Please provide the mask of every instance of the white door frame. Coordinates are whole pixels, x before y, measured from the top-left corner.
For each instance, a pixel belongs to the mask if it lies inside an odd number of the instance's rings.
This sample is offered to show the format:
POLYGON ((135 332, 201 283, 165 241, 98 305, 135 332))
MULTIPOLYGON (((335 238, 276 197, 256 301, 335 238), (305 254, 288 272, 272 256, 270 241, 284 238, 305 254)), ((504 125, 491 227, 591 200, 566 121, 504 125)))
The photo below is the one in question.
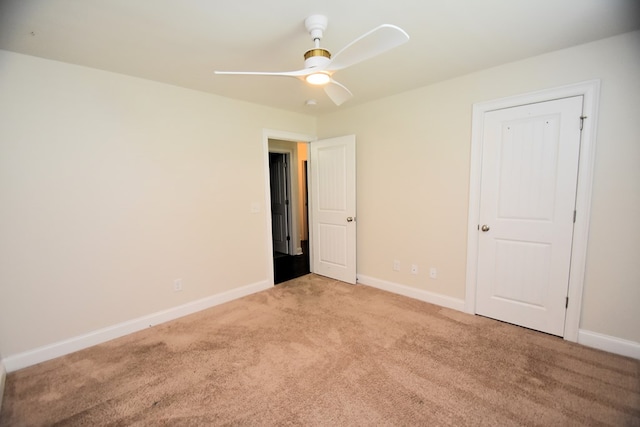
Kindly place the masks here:
POLYGON ((473 104, 470 175, 468 230, 465 309, 468 313, 475 314, 478 247, 479 232, 478 227, 480 204, 482 146, 484 114, 490 111, 574 96, 584 96, 583 116, 586 116, 582 132, 577 186, 576 209, 577 213, 574 229, 568 295, 569 299, 566 315, 564 339, 570 341, 577 342, 579 330, 586 263, 591 204, 592 187, 595 158, 595 144, 600 84, 598 79, 480 103, 473 104))
MULTIPOLYGON (((265 208, 266 240, 266 254, 268 281, 271 286, 274 286, 273 246, 272 220, 270 211, 271 207, 270 173, 269 170, 269 140, 272 139, 296 142, 304 142, 309 143, 318 139, 313 135, 268 129, 263 129, 262 141, 263 147, 263 162, 265 189, 264 193, 265 197, 264 204, 265 208)), ((313 269, 313 261, 310 253, 310 265, 312 271, 313 269)), ((309 245, 311 249, 311 234, 309 233, 309 245)))

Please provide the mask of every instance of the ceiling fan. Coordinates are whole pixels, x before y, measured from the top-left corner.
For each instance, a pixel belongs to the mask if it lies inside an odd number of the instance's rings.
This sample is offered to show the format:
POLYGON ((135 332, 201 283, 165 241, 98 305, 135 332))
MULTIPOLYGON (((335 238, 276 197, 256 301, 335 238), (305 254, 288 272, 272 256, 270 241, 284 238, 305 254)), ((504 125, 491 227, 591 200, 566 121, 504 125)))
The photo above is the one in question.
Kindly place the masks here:
POLYGON ((294 77, 315 85, 323 86, 326 93, 333 102, 338 106, 350 99, 353 95, 346 87, 336 81, 332 77, 335 72, 371 58, 408 41, 409 37, 407 33, 399 27, 388 24, 380 25, 354 40, 332 57, 329 51, 320 47, 320 42, 327 27, 327 17, 323 15, 311 15, 305 21, 305 26, 316 46, 304 54, 304 68, 296 71, 274 72, 215 71, 215 74, 224 75, 253 75, 294 77))

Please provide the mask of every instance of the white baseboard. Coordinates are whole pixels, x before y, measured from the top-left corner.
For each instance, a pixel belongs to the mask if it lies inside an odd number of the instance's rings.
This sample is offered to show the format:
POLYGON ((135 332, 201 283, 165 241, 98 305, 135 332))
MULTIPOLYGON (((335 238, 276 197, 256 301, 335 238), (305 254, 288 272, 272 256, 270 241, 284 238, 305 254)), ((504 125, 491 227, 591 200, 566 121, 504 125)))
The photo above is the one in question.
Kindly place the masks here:
POLYGON ((640 343, 585 330, 580 329, 578 333, 578 343, 586 346, 595 348, 620 355, 637 359, 640 359, 640 343))
POLYGON ((11 372, 49 360, 142 330, 146 328, 172 320, 221 304, 267 289, 274 286, 267 281, 262 281, 218 294, 125 322, 104 328, 79 336, 4 358, 3 362, 7 372, 11 372))
MULTIPOLYGON (((268 289, 273 286, 268 282, 263 281, 238 288, 155 313, 52 344, 7 357, 0 360, 0 410, 5 385, 6 373, 11 372, 49 360, 132 333, 218 305, 261 291, 268 289)), ((358 283, 448 308, 464 312, 464 300, 362 275, 358 275, 358 283)), ((578 343, 587 346, 640 360, 640 343, 626 340, 586 330, 579 330, 578 337, 578 343)))
POLYGON ((0 414, 2 411, 2 406, 4 391, 6 379, 6 370, 4 365, 3 360, 0 359, 0 414))
POLYGON ((373 287, 412 298, 433 304, 464 312, 465 306, 465 302, 463 299, 459 299, 415 288, 362 275, 358 275, 358 283, 373 287))
MULTIPOLYGON (((403 285, 362 275, 358 275, 358 283, 430 303, 464 312, 465 312, 465 302, 464 300, 410 287, 403 285)), ((590 347, 616 354, 637 359, 640 359, 640 343, 581 329, 578 333, 577 343, 590 347)))

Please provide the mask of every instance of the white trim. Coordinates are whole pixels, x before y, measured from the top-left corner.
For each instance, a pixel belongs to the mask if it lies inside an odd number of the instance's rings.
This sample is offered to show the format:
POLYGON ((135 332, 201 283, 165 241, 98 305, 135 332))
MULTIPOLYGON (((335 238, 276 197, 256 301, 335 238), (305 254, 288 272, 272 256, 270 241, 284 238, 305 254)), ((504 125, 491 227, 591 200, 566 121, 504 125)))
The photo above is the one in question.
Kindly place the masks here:
POLYGON ((464 311, 465 305, 465 301, 463 300, 436 293, 399 284, 362 275, 357 275, 357 281, 358 283, 376 288, 422 301, 444 307, 460 311, 464 311))
POLYGON ((6 382, 6 371, 5 366, 2 359, 0 359, 0 414, 2 411, 2 407, 4 392, 4 390, 6 382))
POLYGON ((258 292, 271 288, 274 284, 267 281, 263 281, 224 292, 135 319, 104 328, 65 340, 21 353, 4 358, 3 362, 8 373, 49 360, 96 345, 169 321, 215 306, 258 292))
MULTIPOLYGON (((264 128, 262 136, 263 152, 264 192, 265 219, 266 239, 266 256, 268 279, 269 283, 273 286, 274 282, 273 249, 273 242, 272 229, 270 209, 271 205, 270 188, 269 160, 269 139, 273 139, 296 142, 311 142, 317 140, 317 136, 270 129, 264 128)), ((311 233, 309 233, 309 245, 311 248, 311 233)), ((310 253, 310 265, 313 261, 310 253)))
POLYGON ((622 339, 586 330, 580 329, 578 335, 578 343, 590 347, 628 357, 634 358, 640 360, 640 343, 622 339))
POLYGON ((592 183, 595 158, 595 140, 597 124, 600 84, 598 79, 575 84, 474 104, 473 109, 469 198, 468 233, 465 306, 464 311, 475 314, 475 300, 478 246, 478 233, 477 228, 479 213, 483 126, 484 114, 490 111, 533 103, 575 96, 583 96, 583 115, 587 116, 582 134, 576 204, 577 217, 575 222, 571 261, 571 268, 568 292, 569 300, 565 323, 564 339, 574 342, 578 340, 578 335, 581 313, 591 206, 592 183))

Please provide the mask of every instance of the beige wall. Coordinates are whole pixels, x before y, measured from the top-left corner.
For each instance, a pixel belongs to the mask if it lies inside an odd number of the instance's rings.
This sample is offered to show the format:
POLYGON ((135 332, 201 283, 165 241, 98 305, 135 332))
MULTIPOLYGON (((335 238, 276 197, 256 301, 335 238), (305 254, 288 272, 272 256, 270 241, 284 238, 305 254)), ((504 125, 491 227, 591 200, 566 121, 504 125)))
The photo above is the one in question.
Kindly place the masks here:
POLYGON ((357 135, 358 273, 364 275, 461 299, 465 297, 466 235, 468 197, 472 103, 593 79, 601 79, 601 96, 589 245, 581 328, 640 343, 640 221, 640 86, 640 31, 624 35, 486 70, 322 117, 318 120, 319 138, 353 133, 357 135), (403 270, 399 273, 392 271, 393 259, 401 260, 403 270), (427 278, 430 266, 438 267, 438 279, 427 278), (415 277, 408 272, 411 263, 419 265, 419 274, 415 277))
POLYGON ((238 102, 195 91, 0 50, 0 332, 0 353, 6 357, 245 285, 267 280, 267 267, 272 258, 267 249, 263 142, 263 128, 315 134, 315 118, 238 102), (184 291, 173 292, 173 279, 182 278, 184 291), (252 215, 251 204, 259 201, 262 212, 252 215))

